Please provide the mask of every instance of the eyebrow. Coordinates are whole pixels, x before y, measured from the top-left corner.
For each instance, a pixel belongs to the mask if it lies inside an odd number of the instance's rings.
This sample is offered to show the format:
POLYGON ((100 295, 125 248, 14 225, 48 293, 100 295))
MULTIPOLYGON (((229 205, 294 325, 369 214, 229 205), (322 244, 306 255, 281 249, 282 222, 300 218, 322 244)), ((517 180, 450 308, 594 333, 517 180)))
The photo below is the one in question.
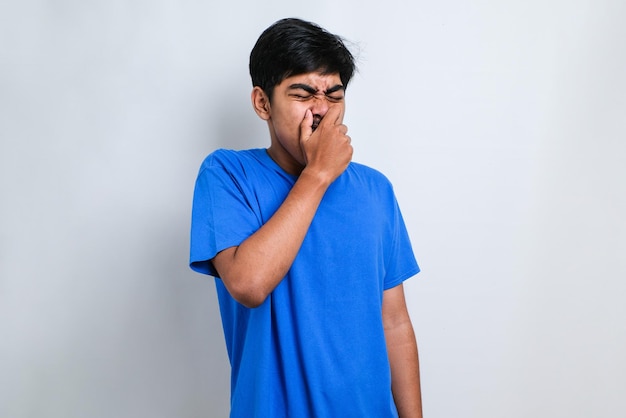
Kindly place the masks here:
MULTIPOLYGON (((289 89, 292 90, 300 89, 305 91, 310 94, 317 94, 318 90, 309 85, 300 83, 289 85, 289 89)), ((338 84, 324 91, 324 95, 328 95, 338 91, 345 91, 345 86, 338 84)))

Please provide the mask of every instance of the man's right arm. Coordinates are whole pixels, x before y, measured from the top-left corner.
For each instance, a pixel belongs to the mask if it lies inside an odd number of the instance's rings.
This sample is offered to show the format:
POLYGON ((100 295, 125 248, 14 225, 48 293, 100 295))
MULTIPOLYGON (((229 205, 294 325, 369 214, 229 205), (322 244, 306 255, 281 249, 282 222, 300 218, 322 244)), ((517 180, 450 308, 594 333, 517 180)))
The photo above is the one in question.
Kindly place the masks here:
POLYGON ((287 274, 299 250, 320 203, 329 185, 344 171, 351 159, 352 150, 345 126, 324 118, 313 136, 310 130, 311 115, 308 111, 302 124, 304 138, 301 142, 308 162, 285 200, 271 218, 258 230, 239 245, 225 249, 217 254, 212 261, 229 293, 239 302, 248 307, 259 306, 287 274))

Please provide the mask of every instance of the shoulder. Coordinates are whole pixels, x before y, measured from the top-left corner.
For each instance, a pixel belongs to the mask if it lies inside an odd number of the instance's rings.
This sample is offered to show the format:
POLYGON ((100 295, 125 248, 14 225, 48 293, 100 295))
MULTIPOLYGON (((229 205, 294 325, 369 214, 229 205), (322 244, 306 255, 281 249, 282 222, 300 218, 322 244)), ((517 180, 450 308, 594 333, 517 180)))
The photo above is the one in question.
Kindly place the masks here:
POLYGON ((351 162, 347 171, 350 176, 350 180, 363 183, 369 186, 373 186, 377 189, 383 188, 391 190, 393 189, 392 184, 388 178, 383 173, 378 170, 363 164, 355 162, 351 162))
POLYGON ((217 149, 207 156, 202 163, 201 168, 202 169, 213 167, 235 167, 248 164, 253 160, 257 150, 254 149, 244 150, 217 149))
POLYGON ((263 167, 262 158, 263 149, 234 150, 226 149, 218 149, 209 154, 203 161, 200 167, 199 176, 205 173, 210 172, 217 174, 219 173, 236 178, 247 178, 256 174, 263 167))

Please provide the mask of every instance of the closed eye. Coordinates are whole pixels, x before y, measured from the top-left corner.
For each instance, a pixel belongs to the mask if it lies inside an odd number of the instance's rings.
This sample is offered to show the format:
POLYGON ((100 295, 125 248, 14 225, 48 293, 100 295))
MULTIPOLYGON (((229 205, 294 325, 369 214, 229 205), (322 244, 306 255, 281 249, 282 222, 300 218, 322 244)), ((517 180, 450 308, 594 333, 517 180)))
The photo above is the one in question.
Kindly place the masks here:
POLYGON ((336 95, 334 96, 326 95, 326 98, 330 101, 335 102, 339 102, 343 100, 344 98, 344 96, 342 95, 336 95))
POLYGON ((298 100, 303 100, 301 101, 312 99, 310 98, 314 97, 313 95, 303 94, 297 94, 293 93, 295 94, 290 94, 290 97, 292 97, 298 100))

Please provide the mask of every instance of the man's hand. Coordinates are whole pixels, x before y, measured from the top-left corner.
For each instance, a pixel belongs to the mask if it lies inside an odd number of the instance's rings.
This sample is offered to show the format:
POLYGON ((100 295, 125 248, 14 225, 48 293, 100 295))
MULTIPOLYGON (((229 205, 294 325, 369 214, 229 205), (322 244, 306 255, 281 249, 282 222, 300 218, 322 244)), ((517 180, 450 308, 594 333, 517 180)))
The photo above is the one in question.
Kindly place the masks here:
POLYGON ((352 157, 353 151, 351 144, 351 139, 347 134, 348 127, 342 123, 344 109, 340 106, 331 106, 315 130, 313 128, 314 118, 311 111, 307 110, 300 126, 300 141, 306 165, 304 171, 319 176, 330 184, 346 169, 352 157))

